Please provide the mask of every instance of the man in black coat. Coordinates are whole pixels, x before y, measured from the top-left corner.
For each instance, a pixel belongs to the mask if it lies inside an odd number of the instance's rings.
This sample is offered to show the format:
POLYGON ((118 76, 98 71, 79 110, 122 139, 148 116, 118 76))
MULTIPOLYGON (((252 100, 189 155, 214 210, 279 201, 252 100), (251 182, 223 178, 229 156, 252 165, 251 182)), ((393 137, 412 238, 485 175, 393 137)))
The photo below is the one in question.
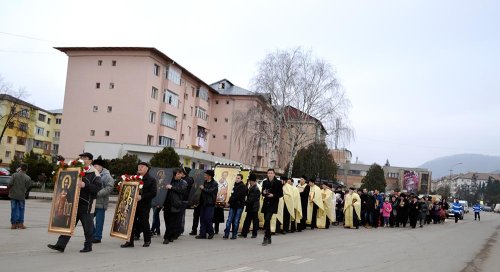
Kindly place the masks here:
POLYGON ((273 214, 277 214, 278 208, 279 200, 283 195, 282 182, 276 179, 274 169, 268 169, 267 174, 267 179, 264 180, 262 184, 262 196, 264 197, 263 206, 261 211, 264 215, 264 222, 265 236, 262 245, 267 246, 265 245, 271 244, 271 221, 273 214))
MULTIPOLYGON (((138 234, 143 233, 144 238, 144 242, 143 247, 149 247, 151 243, 151 236, 149 220, 149 213, 151 209, 151 203, 152 199, 156 196, 157 192, 157 183, 156 179, 149 174, 150 166, 147 162, 140 162, 138 165, 138 169, 137 174, 142 176, 143 186, 138 197, 138 201, 136 209, 135 218, 133 229, 136 229, 138 234)), ((129 241, 121 245, 121 248, 134 247, 134 237, 131 237, 129 241)))
MULTIPOLYGON (((91 165, 93 157, 91 153, 86 152, 79 155, 80 159, 83 160, 85 175, 78 181, 77 185, 80 189, 76 222, 81 221, 85 237, 84 248, 79 252, 84 253, 92 251, 93 229, 93 215, 94 201, 97 197, 97 193, 102 187, 100 176, 97 170, 91 165)), ((56 244, 55 245, 51 244, 47 245, 50 249, 56 250, 60 252, 64 252, 65 248, 70 240, 71 236, 64 235, 60 235, 56 244)))
POLYGON ((310 189, 309 185, 305 182, 307 181, 307 176, 302 176, 299 183, 297 187, 299 191, 301 201, 302 213, 302 218, 299 223, 297 231, 300 232, 306 229, 307 213, 308 201, 309 197, 310 189))
POLYGON ((199 239, 207 239, 206 235, 208 234, 208 239, 212 239, 214 235, 214 231, 212 222, 218 189, 217 181, 213 180, 214 174, 214 170, 206 170, 204 175, 205 180, 204 184, 200 186, 201 192, 199 204, 200 208, 200 231, 199 235, 194 238, 199 239))
POLYGON ((246 239, 250 226, 251 221, 252 223, 252 234, 251 238, 256 238, 258 232, 259 226, 259 222, 258 213, 260 206, 260 197, 261 193, 256 183, 256 178, 255 174, 250 174, 247 182, 249 185, 247 197, 245 202, 245 206, 246 216, 240 236, 246 239))
POLYGON ((168 244, 176 239, 180 231, 181 225, 181 219, 183 207, 183 198, 186 192, 187 186, 187 182, 182 179, 183 175, 183 171, 180 169, 175 169, 173 174, 173 178, 170 184, 166 185, 167 190, 168 188, 168 193, 163 206, 164 207, 164 211, 165 231, 163 244, 168 244))
POLYGON ((413 195, 409 204, 408 203, 409 219, 411 228, 416 228, 417 221, 419 216, 419 210, 418 197, 415 195, 413 195))
POLYGON ((237 174, 232 192, 230 197, 228 201, 229 208, 229 212, 227 220, 223 238, 228 239, 230 231, 232 227, 232 234, 231 239, 236 239, 242 212, 245 205, 245 200, 247 192, 247 188, 243 183, 243 174, 237 174))
POLYGON ((183 170, 183 175, 182 179, 186 182, 187 186, 185 193, 183 197, 183 205, 180 213, 181 221, 181 226, 176 236, 177 237, 178 237, 184 232, 185 228, 185 212, 187 208, 189 205, 189 195, 193 186, 194 182, 193 178, 189 176, 189 174, 191 170, 189 167, 185 167, 180 170, 183 170))

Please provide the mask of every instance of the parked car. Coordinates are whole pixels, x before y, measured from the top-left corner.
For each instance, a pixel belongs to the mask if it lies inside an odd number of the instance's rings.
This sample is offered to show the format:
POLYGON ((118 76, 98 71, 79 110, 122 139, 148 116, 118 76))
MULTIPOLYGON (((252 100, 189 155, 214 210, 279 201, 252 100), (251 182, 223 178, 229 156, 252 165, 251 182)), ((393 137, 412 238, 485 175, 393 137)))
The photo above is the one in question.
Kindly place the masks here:
MULTIPOLYGON (((449 203, 449 208, 447 212, 447 218, 454 217, 455 215, 453 211, 453 203, 449 203)), ((459 219, 462 220, 463 220, 464 216, 464 210, 462 205, 462 210, 461 208, 459 219)))
POLYGON ((4 168, 0 168, 0 176, 8 176, 10 175, 10 171, 8 169, 4 168))
POLYGON ((465 213, 469 213, 469 210, 468 201, 464 200, 459 200, 459 203, 462 204, 465 213))
MULTIPOLYGON (((10 181, 11 177, 12 176, 0 176, 0 197, 7 198, 8 198, 9 190, 8 185, 10 181)), ((29 199, 29 194, 31 190, 32 187, 30 187, 27 191, 25 197, 27 199, 29 199)))
POLYGON ((481 210, 485 212, 491 212, 493 211, 492 207, 483 205, 482 207, 481 205, 481 210))
POLYGON ((494 210, 495 213, 500 213, 500 203, 498 204, 496 204, 494 210))

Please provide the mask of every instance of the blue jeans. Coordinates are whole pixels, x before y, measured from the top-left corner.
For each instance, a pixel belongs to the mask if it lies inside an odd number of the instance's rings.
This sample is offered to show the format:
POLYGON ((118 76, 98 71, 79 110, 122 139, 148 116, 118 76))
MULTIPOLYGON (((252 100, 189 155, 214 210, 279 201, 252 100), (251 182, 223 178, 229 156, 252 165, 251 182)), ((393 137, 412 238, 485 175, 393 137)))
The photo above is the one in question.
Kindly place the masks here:
POLYGON ((105 209, 97 208, 96 207, 94 215, 95 217, 95 223, 94 227, 93 238, 97 240, 101 240, 102 238, 102 234, 105 217, 105 209))
POLYGON ((11 224, 23 224, 24 222, 25 201, 26 200, 23 200, 11 199, 11 224))
POLYGON ((163 207, 154 207, 153 210, 153 219, 151 227, 151 232, 154 234, 160 234, 160 212, 162 208, 163 207))
POLYGON ((242 212, 243 212, 243 208, 230 208, 228 217, 226 223, 226 227, 224 231, 225 235, 223 236, 228 237, 232 225, 232 238, 236 238, 238 230, 242 212))

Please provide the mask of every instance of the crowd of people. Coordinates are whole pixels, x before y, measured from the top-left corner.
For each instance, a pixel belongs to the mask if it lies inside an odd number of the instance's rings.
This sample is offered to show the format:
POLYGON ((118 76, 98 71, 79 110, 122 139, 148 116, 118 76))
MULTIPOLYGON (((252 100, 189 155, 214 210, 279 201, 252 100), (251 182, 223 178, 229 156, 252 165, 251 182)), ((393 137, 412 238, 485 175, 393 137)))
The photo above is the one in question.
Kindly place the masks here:
MULTIPOLYGON (((272 234, 279 233, 301 232, 308 228, 319 228, 328 229, 331 225, 354 229, 383 227, 388 228, 422 227, 426 224, 438 224, 444 222, 449 205, 445 199, 434 199, 430 196, 420 197, 414 194, 397 193, 385 194, 376 190, 335 189, 328 183, 317 184, 316 180, 302 176, 296 186, 291 178, 277 179, 274 169, 268 169, 266 179, 258 184, 255 174, 250 174, 245 184, 242 174, 238 174, 228 200, 222 203, 217 201, 217 192, 225 185, 214 180, 214 170, 204 171, 204 183, 198 187, 195 204, 188 204, 188 195, 195 183, 189 175, 190 168, 174 169, 172 181, 165 187, 169 190, 163 204, 152 207, 151 203, 158 190, 157 181, 149 173, 150 167, 149 163, 141 162, 138 166, 137 174, 142 176, 143 186, 137 199, 137 204, 133 226, 133 235, 120 247, 125 248, 134 247, 134 241, 139 239, 143 235, 143 247, 150 247, 152 235, 161 235, 159 214, 163 210, 164 225, 163 244, 169 244, 175 241, 184 231, 186 208, 190 205, 193 210, 193 222, 190 234, 197 239, 213 239, 219 231, 219 224, 225 222, 222 239, 246 238, 251 231, 251 238, 257 238, 259 228, 265 229, 262 245, 266 246, 272 243, 272 234), (153 208, 153 223, 149 224, 150 212, 153 208), (224 221, 224 208, 229 210, 227 218, 224 221)), ((80 191, 76 222, 81 221, 85 236, 84 248, 80 252, 84 253, 92 251, 92 245, 101 242, 105 216, 114 182, 102 159, 93 160, 93 154, 83 153, 79 155, 84 164, 84 174, 78 184, 80 191)), ((12 228, 23 228, 24 212, 22 200, 18 200, 16 187, 26 188, 25 165, 18 174, 13 175, 12 206, 12 228)), ((67 235, 60 235, 57 243, 47 245, 52 249, 63 253, 71 237, 67 235)), ((456 198, 452 205, 456 223, 463 208, 456 198)), ((480 208, 474 208, 475 217, 479 219, 480 208)))

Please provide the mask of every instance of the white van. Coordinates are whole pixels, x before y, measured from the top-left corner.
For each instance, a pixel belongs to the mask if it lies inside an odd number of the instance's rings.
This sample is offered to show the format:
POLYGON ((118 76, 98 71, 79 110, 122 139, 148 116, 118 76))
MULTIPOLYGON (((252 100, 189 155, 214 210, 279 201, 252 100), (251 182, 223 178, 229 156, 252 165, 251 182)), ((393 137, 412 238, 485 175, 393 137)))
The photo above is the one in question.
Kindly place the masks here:
POLYGON ((464 200, 459 200, 459 203, 463 206, 464 210, 465 213, 469 213, 469 210, 468 201, 464 200))

